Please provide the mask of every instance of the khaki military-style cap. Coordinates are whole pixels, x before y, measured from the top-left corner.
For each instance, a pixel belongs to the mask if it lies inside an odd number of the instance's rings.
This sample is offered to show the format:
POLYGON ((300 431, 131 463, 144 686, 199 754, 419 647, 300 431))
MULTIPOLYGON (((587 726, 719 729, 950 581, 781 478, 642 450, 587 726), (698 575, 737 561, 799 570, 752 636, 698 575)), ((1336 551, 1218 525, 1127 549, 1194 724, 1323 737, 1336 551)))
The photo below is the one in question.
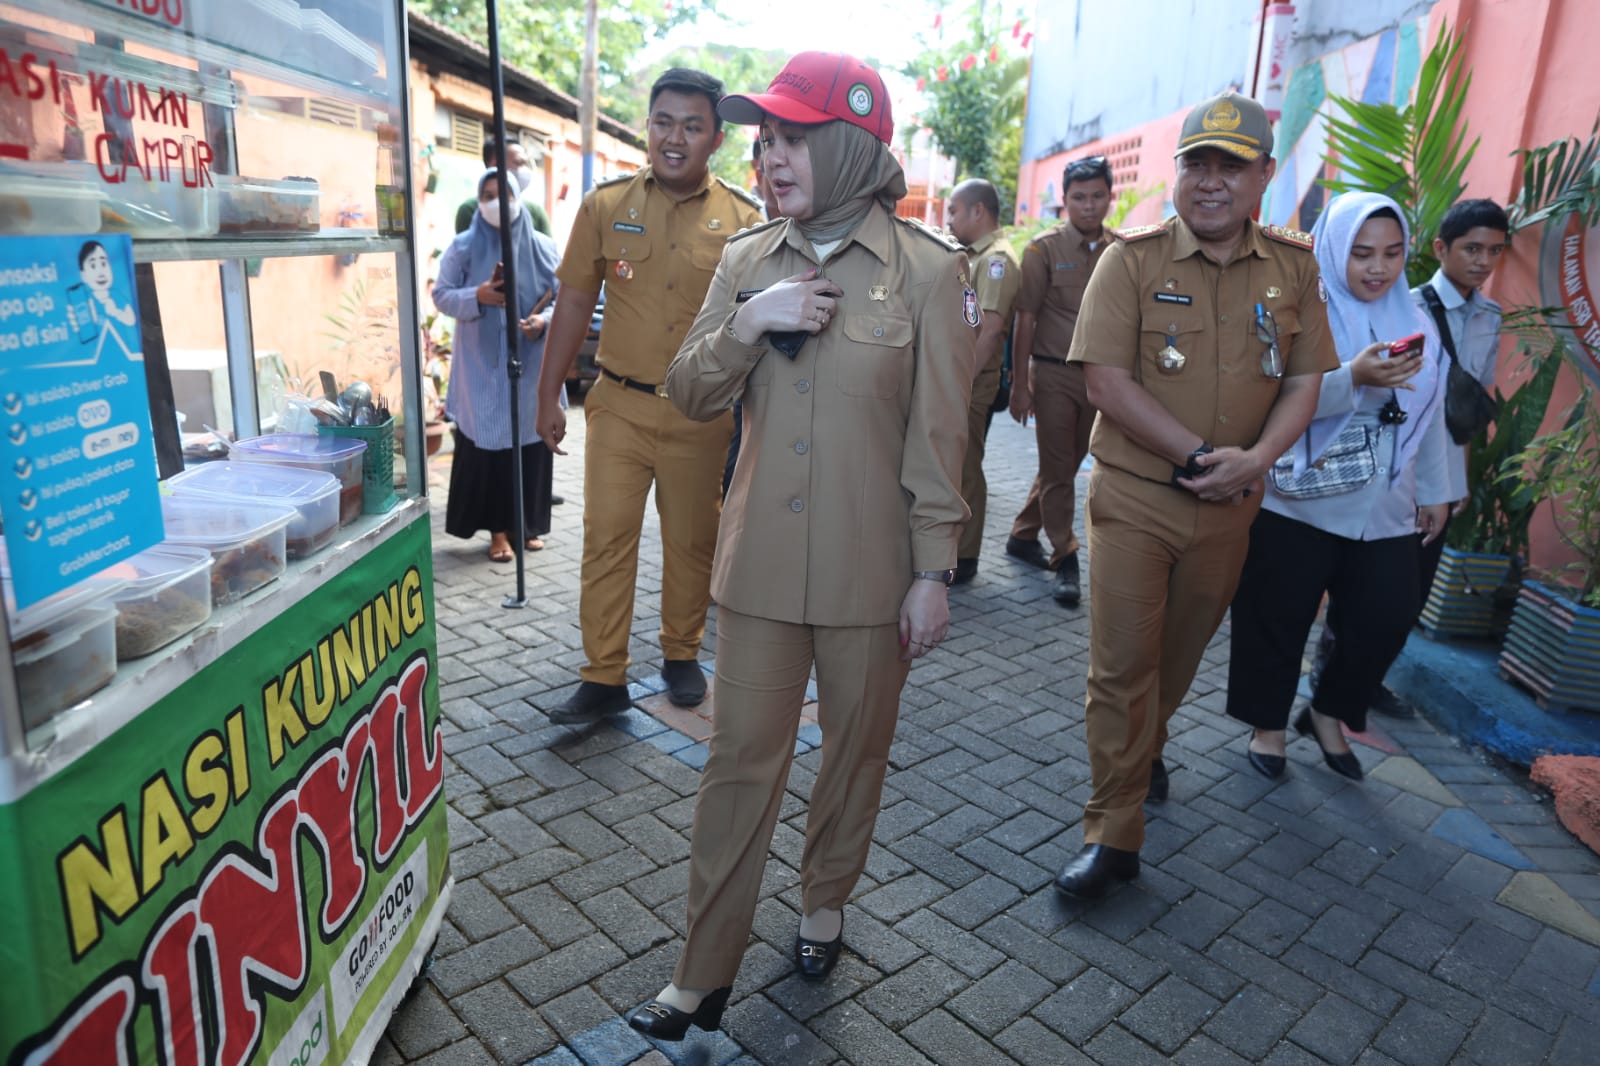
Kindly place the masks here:
POLYGON ((1274 143, 1271 125, 1261 104, 1255 100, 1230 90, 1197 105, 1189 112, 1183 124, 1175 156, 1179 157, 1192 150, 1204 147, 1219 148, 1247 161, 1253 161, 1265 154, 1270 156, 1274 143))

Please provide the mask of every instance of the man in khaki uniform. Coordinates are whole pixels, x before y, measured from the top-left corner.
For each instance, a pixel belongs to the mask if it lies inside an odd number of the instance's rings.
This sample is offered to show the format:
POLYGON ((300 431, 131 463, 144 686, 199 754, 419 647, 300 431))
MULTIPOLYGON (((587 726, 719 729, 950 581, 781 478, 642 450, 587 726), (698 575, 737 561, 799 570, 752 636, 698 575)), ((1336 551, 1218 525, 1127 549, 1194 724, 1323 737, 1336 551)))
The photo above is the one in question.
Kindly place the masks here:
POLYGON ((1020 284, 1020 270, 1014 250, 1000 231, 998 194, 992 184, 979 178, 957 184, 948 201, 948 232, 964 245, 969 275, 976 292, 982 317, 976 341, 976 373, 969 405, 967 447, 962 470, 961 492, 973 515, 962 528, 954 583, 970 582, 977 572, 986 507, 987 486, 983 470, 986 434, 991 409, 1000 386, 1006 339, 1011 329, 1012 311, 1020 284))
POLYGON ((1069 358, 1084 365, 1090 401, 1099 409, 1090 444, 1096 461, 1087 496, 1092 635, 1085 719, 1094 790, 1083 815, 1085 848, 1056 878, 1057 890, 1079 899, 1099 896, 1115 881, 1137 877, 1144 832, 1143 804, 1160 764, 1167 720, 1185 696, 1203 654, 1235 591, 1267 468, 1303 433, 1315 409, 1323 372, 1338 366, 1309 237, 1250 220, 1274 171, 1271 127, 1259 103, 1229 92, 1194 107, 1184 122, 1177 149, 1176 219, 1124 233, 1091 276, 1069 358))
POLYGON ((645 502, 654 481, 663 547, 661 626, 662 671, 672 703, 688 707, 703 701, 707 683, 697 661, 709 599, 709 579, 720 508, 720 478, 732 430, 729 416, 702 423, 685 418, 668 403, 663 385, 666 370, 696 315, 728 237, 760 220, 759 206, 747 194, 708 174, 707 161, 724 137, 716 110, 722 83, 701 72, 673 68, 652 86, 648 139, 650 165, 635 174, 598 185, 583 201, 558 272, 561 284, 539 381, 538 435, 557 453, 566 428, 560 395, 604 283, 608 298, 597 359, 602 375, 586 398, 584 545, 581 572, 580 623, 588 663, 580 670, 581 685, 551 719, 563 723, 587 722, 628 709, 628 650, 645 502))
POLYGON ((1065 606, 1076 606, 1080 599, 1079 543, 1073 530, 1077 472, 1087 453, 1095 412, 1088 400, 1082 367, 1067 361, 1083 296, 1096 264, 1117 235, 1103 226, 1111 205, 1112 172, 1104 156, 1070 162, 1062 172, 1066 220, 1040 234, 1025 248, 1015 327, 1014 360, 1025 367, 1015 378, 1010 403, 1012 417, 1025 424, 1030 412, 1035 418, 1039 470, 1007 540, 1006 554, 1055 572, 1054 599, 1065 606), (1041 530, 1048 535, 1052 550, 1047 558, 1038 542, 1041 530))

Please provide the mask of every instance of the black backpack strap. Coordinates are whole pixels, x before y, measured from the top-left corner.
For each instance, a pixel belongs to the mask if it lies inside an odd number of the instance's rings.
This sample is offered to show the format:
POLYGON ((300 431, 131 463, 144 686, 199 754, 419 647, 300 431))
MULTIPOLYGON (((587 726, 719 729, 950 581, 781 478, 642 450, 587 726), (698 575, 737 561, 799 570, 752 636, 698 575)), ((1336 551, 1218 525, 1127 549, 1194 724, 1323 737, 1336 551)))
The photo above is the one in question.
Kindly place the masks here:
POLYGON ((1456 351, 1444 306, 1432 284, 1428 283, 1420 287, 1421 293, 1436 323, 1444 349, 1453 362, 1459 364, 1456 351))

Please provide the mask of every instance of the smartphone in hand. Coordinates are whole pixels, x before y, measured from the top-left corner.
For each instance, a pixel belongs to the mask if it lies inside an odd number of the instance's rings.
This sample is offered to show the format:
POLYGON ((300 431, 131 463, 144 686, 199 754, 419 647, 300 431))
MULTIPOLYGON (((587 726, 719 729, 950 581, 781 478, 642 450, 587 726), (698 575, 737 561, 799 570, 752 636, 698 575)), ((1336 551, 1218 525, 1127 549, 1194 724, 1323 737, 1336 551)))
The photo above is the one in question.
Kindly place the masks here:
POLYGON ((1425 335, 1419 332, 1392 343, 1388 349, 1388 358, 1410 358, 1419 357, 1423 352, 1425 341, 1425 335))
POLYGON ((497 262, 493 271, 490 281, 493 288, 498 289, 503 289, 504 285, 504 279, 503 262, 497 262))

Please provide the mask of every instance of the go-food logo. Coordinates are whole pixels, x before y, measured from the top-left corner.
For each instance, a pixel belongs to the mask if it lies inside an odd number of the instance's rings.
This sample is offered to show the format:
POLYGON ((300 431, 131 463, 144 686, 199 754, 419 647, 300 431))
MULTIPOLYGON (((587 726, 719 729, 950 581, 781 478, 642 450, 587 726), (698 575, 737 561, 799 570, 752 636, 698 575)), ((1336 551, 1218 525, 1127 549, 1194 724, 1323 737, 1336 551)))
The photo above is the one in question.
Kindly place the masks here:
POLYGON ((848 105, 854 114, 865 118, 873 109, 873 95, 871 89, 863 83, 857 83, 851 86, 847 96, 848 105))

